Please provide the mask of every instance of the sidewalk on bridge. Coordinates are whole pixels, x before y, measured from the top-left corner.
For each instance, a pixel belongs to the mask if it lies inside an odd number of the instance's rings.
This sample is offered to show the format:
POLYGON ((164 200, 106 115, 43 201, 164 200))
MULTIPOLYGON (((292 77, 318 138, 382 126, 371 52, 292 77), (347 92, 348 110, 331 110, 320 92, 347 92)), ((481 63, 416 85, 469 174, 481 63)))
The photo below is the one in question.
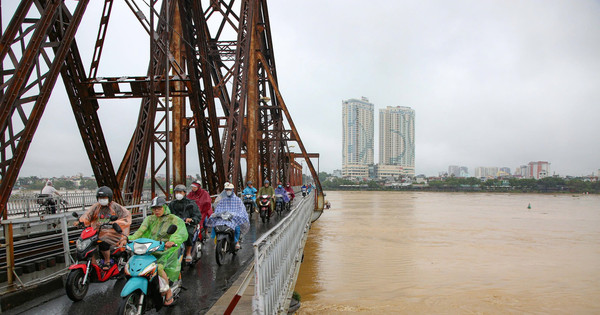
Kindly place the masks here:
MULTIPOLYGON (((226 310, 238 291, 247 275, 255 269, 251 268, 255 264, 251 263, 231 286, 221 297, 209 310, 206 314, 224 314, 226 310)), ((255 278, 252 274, 251 279, 249 284, 244 293, 231 314, 252 314, 252 301, 254 293, 255 278)))

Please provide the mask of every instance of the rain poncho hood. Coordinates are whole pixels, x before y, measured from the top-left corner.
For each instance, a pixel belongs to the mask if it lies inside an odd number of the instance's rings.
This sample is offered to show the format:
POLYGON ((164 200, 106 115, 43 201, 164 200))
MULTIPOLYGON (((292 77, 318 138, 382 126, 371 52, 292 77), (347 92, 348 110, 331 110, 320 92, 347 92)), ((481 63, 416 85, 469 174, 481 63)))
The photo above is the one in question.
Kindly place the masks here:
POLYGON ((244 235, 248 231, 250 226, 248 217, 245 206, 240 198, 234 195, 230 196, 224 196, 221 200, 217 206, 215 210, 215 214, 219 213, 228 212, 233 216, 231 220, 224 220, 220 217, 212 216, 207 220, 207 227, 213 227, 221 225, 225 225, 233 229, 240 225, 241 235, 244 235))
POLYGON ((178 280, 181 264, 178 255, 180 245, 187 240, 188 236, 187 230, 184 221, 175 215, 171 213, 169 207, 164 205, 164 214, 160 217, 153 215, 147 216, 140 227, 133 235, 129 236, 129 240, 134 240, 140 238, 146 238, 166 242, 170 241, 178 245, 162 252, 154 252, 153 254, 158 260, 159 270, 164 270, 171 281, 178 280), (177 226, 176 232, 171 235, 166 234, 169 226, 174 224, 177 226))
POLYGON ((120 234, 110 226, 103 226, 98 235, 99 240, 106 242, 112 246, 116 246, 119 241, 129 234, 132 217, 129 211, 124 207, 113 201, 112 201, 106 206, 102 206, 97 202, 92 205, 79 219, 85 226, 92 226, 95 230, 102 224, 110 222, 110 216, 115 215, 119 217, 115 222, 122 228, 122 234, 120 234))
POLYGON ((195 201, 202 215, 202 217, 206 217, 212 215, 212 200, 208 192, 199 187, 197 191, 192 191, 188 193, 187 198, 195 201))

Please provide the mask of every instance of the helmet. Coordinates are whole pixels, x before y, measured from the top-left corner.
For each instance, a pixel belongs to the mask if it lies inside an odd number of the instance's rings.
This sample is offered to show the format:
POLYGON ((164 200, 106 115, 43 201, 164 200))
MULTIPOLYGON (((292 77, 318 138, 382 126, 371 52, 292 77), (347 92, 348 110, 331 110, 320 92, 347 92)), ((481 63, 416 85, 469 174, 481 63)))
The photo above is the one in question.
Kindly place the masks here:
POLYGON ((174 192, 181 191, 185 192, 186 191, 186 187, 184 185, 180 184, 178 185, 176 185, 174 189, 174 192))
POLYGON ((266 184, 270 183, 268 179, 267 179, 263 182, 266 184))
POLYGON ((247 180, 247 185, 252 185, 253 183, 250 179, 248 182, 247 180))
POLYGON ((150 206, 151 208, 158 207, 162 206, 166 204, 166 202, 165 198, 161 197, 154 197, 156 198, 152 199, 152 202, 150 206))
POLYGON ((96 198, 98 199, 102 197, 108 197, 110 203, 111 200, 112 202, 113 196, 113 192, 109 187, 105 186, 100 186, 102 187, 99 187, 96 193, 96 198))
POLYGON ((234 185, 228 182, 226 182, 224 186, 224 189, 234 189, 234 185))

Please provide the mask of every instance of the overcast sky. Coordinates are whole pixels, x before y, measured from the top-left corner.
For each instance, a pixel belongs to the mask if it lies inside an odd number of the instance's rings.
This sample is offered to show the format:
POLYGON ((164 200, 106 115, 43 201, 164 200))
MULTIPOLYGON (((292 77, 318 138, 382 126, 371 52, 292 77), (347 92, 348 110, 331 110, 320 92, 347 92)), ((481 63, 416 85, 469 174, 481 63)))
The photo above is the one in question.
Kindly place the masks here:
MULTIPOLYGON (((342 100, 364 96, 375 104, 375 161, 378 162, 378 109, 388 106, 408 106, 416 111, 416 174, 436 175, 448 169, 448 165, 465 165, 472 174, 476 166, 515 167, 539 160, 551 162, 551 172, 563 175, 587 175, 600 170, 600 1, 351 1, 269 1, 269 12, 280 88, 307 149, 321 154, 320 171, 342 169, 342 100)), ((61 81, 54 91, 28 153, 21 175, 57 176, 92 172, 61 81)), ((145 75, 148 62, 148 45, 139 25, 125 5, 117 0, 108 30, 107 41, 98 76, 145 75)), ((139 101, 103 101, 99 113, 114 163, 117 169, 132 133, 139 108, 139 101)), ((77 37, 85 66, 89 66, 102 3, 92 0, 77 37)), ((189 147, 188 174, 198 173, 195 149, 189 147)), ((7 24, 14 9, 3 2, 3 26, 7 24)))

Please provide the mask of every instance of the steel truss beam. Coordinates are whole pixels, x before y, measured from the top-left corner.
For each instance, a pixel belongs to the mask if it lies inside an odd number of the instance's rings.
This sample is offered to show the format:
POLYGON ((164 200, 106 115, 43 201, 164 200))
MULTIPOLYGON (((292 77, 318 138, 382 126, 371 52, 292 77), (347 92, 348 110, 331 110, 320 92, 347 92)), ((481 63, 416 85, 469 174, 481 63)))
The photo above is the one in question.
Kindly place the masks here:
POLYGON ((195 131, 201 175, 205 187, 213 194, 219 192, 225 180, 243 184, 241 159, 246 158, 246 180, 298 181, 298 166, 288 148, 288 141, 297 142, 321 192, 318 177, 296 129, 278 88, 269 17, 266 0, 212 0, 203 2, 191 0, 170 0, 168 13, 163 0, 150 0, 141 4, 150 8, 150 16, 146 17, 136 0, 124 0, 150 38, 150 59, 146 76, 97 77, 114 0, 105 0, 88 77, 74 37, 89 0, 79 0, 72 16, 63 0, 22 0, 0 40, 0 209, 3 211, 33 136, 59 74, 62 78, 88 155, 98 184, 112 187, 118 200, 137 203, 140 199, 149 160, 153 193, 169 194, 169 188, 156 179, 159 172, 173 173, 174 184, 185 183, 186 148, 190 128, 195 131), (137 124, 127 150, 116 175, 98 117, 99 99, 141 98, 141 104, 137 124), (187 103, 193 117, 185 118, 187 103), (159 1, 163 4, 159 11, 154 10, 159 1), (173 161, 168 159, 173 145, 173 161), (168 94, 173 100, 164 100, 168 94), (168 118, 172 110, 174 118, 168 118))

